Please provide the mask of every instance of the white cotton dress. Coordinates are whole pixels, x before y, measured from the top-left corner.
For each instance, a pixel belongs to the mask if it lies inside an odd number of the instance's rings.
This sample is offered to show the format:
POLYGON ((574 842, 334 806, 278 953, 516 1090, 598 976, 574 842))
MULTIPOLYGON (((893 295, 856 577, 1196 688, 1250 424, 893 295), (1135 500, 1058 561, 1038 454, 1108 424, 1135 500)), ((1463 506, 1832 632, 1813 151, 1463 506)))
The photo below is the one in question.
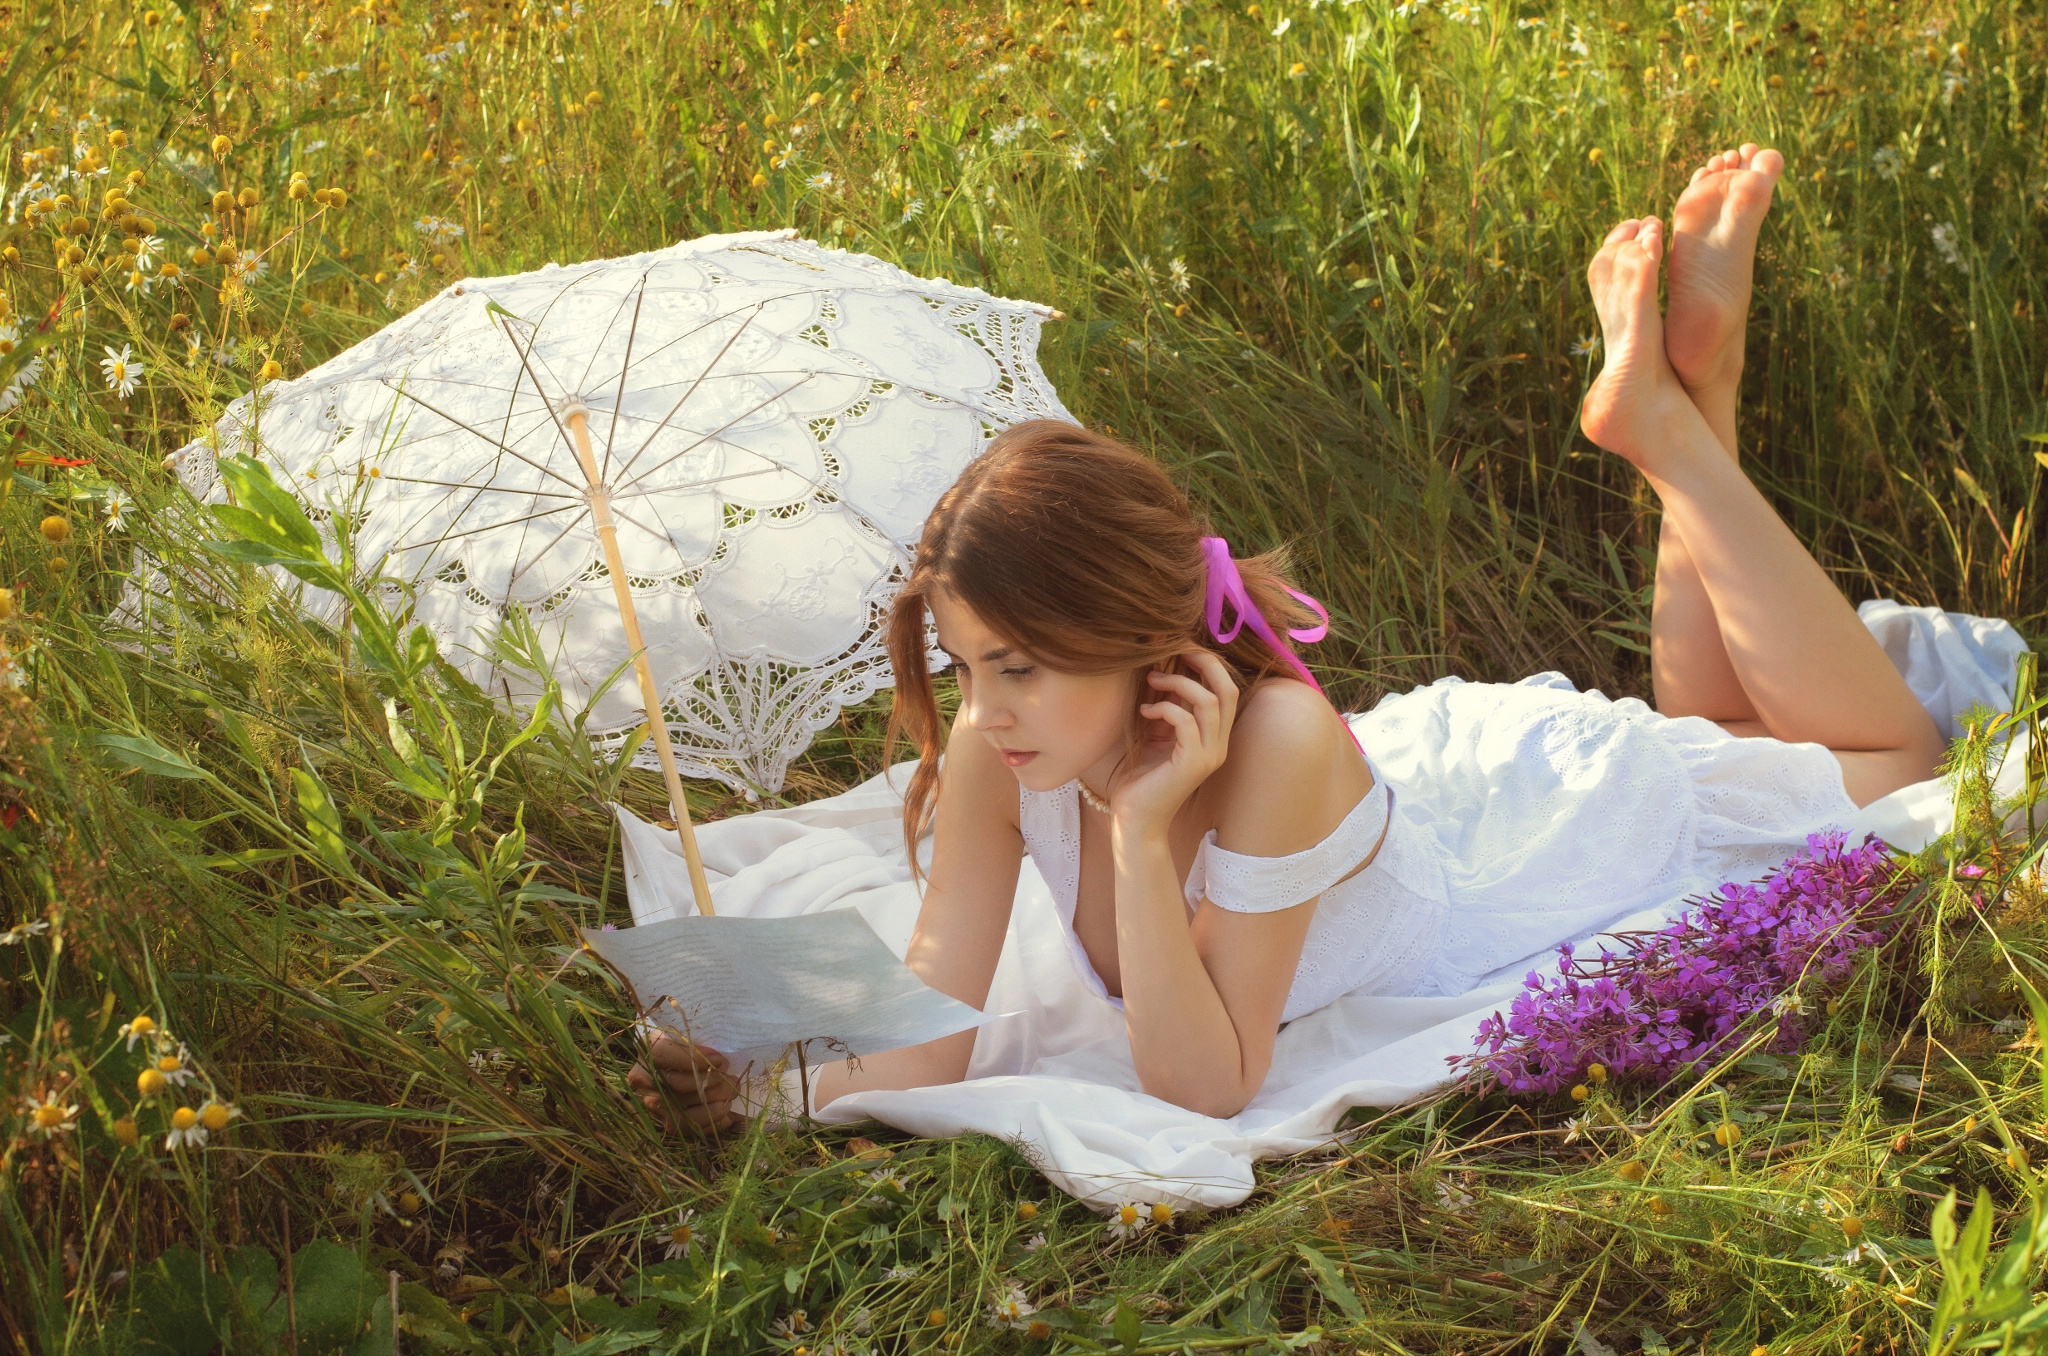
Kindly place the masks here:
MULTIPOLYGON (((1835 757, 1824 745, 1732 736, 1707 719, 1665 717, 1636 698, 1612 700, 1549 672, 1512 684, 1467 683, 1454 678, 1383 699, 1372 711, 1347 717, 1376 783, 1323 841, 1287 857, 1257 857, 1226 851, 1207 833, 1183 889, 1191 913, 1203 898, 1224 909, 1255 914, 1318 901, 1281 1020, 1291 1021, 1348 994, 1408 997, 1466 993, 1503 968, 1655 904, 1766 873, 1814 829, 1847 822, 1855 812, 1835 757), (1343 881, 1377 844, 1379 850, 1365 869, 1343 881)), ((1073 782, 1046 792, 1020 791, 1020 825, 1027 850, 1050 889, 1082 983, 1115 1006, 1072 929, 1079 871, 1079 787, 1073 782)))

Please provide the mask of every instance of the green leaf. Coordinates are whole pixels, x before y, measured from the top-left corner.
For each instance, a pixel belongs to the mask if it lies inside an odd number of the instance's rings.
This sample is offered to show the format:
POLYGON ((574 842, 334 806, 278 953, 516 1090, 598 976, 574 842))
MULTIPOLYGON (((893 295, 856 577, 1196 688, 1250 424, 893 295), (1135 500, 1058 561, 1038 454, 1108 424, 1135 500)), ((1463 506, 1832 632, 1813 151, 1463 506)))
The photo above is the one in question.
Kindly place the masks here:
POLYGON ((794 1295, 800 1291, 803 1279, 803 1274, 798 1268, 790 1267, 785 1270, 783 1277, 784 1288, 789 1294, 794 1295))
POLYGON ((346 841, 343 836, 341 817, 328 790, 317 776, 302 768, 295 767, 290 770, 299 805, 305 820, 308 836, 321 859, 336 870, 345 873, 351 870, 346 841))
POLYGON ((1126 1301, 1119 1299, 1111 1326, 1113 1335, 1126 1351, 1135 1351, 1142 1341, 1142 1319, 1138 1311, 1126 1301))
POLYGON ((1304 1241, 1297 1241, 1296 1250, 1306 1265, 1318 1289, 1327 1301, 1335 1305, 1353 1322, 1364 1322, 1366 1315, 1364 1307, 1356 1292, 1324 1254, 1304 1241))
POLYGON ((165 748, 146 733, 131 734, 100 733, 88 737, 88 743, 101 748, 129 767, 169 778, 192 780, 212 780, 212 774, 196 766, 183 756, 165 748))

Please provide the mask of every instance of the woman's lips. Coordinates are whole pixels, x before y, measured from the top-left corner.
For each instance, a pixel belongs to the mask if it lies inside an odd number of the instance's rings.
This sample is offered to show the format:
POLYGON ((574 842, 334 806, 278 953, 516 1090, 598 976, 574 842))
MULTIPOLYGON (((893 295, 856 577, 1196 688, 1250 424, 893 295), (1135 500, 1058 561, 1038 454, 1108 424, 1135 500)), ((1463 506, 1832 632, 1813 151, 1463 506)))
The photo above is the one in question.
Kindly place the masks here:
POLYGON ((1012 768, 1023 766, 1037 756, 1036 751, 1026 751, 1004 750, 1002 754, 1005 763, 1012 768))

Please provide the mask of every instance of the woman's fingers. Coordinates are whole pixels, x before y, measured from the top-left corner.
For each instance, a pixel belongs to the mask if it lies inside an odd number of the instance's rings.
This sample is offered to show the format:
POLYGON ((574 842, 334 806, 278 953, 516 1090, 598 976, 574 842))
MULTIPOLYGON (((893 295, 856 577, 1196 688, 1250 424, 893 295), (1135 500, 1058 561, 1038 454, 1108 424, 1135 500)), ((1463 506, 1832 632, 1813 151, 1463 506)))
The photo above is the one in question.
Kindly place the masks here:
POLYGON ((665 1033, 657 1035, 650 1045, 650 1055, 656 1066, 665 1070, 678 1071, 694 1068, 714 1069, 724 1071, 729 1069, 729 1062, 723 1054, 711 1048, 675 1038, 665 1033))

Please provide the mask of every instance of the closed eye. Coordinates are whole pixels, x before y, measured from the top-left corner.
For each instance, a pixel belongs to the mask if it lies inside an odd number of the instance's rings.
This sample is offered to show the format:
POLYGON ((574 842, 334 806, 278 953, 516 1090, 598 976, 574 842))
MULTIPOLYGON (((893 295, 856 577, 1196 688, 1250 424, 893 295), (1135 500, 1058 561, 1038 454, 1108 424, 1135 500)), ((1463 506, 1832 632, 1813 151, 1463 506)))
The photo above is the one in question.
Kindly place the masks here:
POLYGON ((1035 671, 1035 666, 1008 667, 1000 671, 1007 676, 1025 676, 1035 671))

